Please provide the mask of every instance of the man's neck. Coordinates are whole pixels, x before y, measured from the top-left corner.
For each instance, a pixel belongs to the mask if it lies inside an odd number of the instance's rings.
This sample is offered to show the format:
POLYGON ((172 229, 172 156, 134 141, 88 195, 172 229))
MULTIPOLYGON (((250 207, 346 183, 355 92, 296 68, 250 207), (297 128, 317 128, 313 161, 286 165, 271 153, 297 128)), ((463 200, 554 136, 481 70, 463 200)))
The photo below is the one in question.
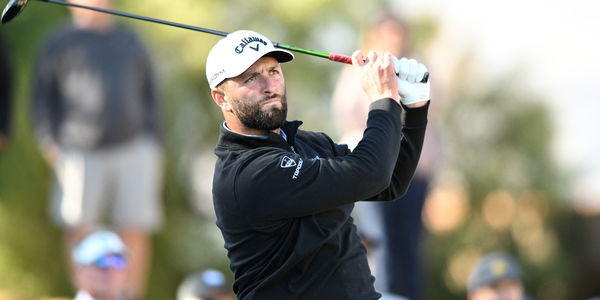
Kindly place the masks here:
POLYGON ((109 32, 114 25, 114 22, 110 19, 97 20, 93 20, 82 18, 74 18, 73 21, 74 26, 78 29, 83 30, 100 33, 104 33, 109 32))
POLYGON ((261 130, 248 128, 243 126, 231 126, 225 122, 224 123, 225 128, 229 130, 238 134, 250 136, 268 136, 269 132, 275 133, 276 134, 280 134, 281 130, 280 128, 275 129, 270 131, 266 130, 261 130))

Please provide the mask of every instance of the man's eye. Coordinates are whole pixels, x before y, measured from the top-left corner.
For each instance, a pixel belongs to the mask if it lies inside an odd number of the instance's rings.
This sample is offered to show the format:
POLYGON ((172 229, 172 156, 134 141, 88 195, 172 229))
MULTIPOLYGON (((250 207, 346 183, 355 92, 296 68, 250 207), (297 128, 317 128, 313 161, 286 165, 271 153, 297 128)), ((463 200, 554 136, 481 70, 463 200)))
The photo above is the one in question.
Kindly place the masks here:
POLYGON ((243 82, 247 83, 250 82, 254 80, 256 76, 255 77, 254 75, 250 77, 243 82))

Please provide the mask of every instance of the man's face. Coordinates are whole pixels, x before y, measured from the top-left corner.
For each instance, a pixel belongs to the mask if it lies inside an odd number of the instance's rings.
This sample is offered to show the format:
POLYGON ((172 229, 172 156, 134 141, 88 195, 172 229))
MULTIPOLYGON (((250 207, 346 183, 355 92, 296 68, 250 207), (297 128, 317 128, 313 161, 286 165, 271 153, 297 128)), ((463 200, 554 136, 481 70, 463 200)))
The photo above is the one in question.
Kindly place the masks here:
MULTIPOLYGON (((84 20, 88 23, 100 23, 109 22, 112 18, 111 14, 102 13, 91 10, 71 7, 70 9, 72 13, 74 18, 80 20, 84 20)), ((98 8, 107 9, 112 9, 112 0, 69 0, 69 2, 76 4, 90 6, 98 8)))
POLYGON ((503 280, 493 285, 480 288, 473 291, 469 293, 468 300, 522 300, 524 297, 523 289, 521 283, 517 281, 506 279, 508 280, 503 280))
POLYGON ((285 80, 279 63, 276 59, 269 57, 262 57, 242 74, 236 77, 227 80, 217 88, 223 92, 225 98, 231 105, 232 112, 235 116, 246 128, 271 131, 280 128, 286 119, 287 111, 287 102, 285 90, 285 80))
POLYGON ((126 278, 126 264, 112 265, 110 266, 106 265, 93 264, 89 265, 76 267, 75 275, 78 288, 85 291, 98 300, 113 300, 120 296, 124 289, 126 278))

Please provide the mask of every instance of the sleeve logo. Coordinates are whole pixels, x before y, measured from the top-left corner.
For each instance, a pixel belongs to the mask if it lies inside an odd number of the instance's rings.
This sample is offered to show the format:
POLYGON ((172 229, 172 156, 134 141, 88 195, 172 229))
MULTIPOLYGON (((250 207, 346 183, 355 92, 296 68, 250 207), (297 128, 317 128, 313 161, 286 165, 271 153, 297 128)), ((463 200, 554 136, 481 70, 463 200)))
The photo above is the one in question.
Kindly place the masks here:
POLYGON ((295 167, 297 164, 295 160, 287 156, 283 156, 283 157, 281 160, 280 167, 283 168, 288 168, 295 167))

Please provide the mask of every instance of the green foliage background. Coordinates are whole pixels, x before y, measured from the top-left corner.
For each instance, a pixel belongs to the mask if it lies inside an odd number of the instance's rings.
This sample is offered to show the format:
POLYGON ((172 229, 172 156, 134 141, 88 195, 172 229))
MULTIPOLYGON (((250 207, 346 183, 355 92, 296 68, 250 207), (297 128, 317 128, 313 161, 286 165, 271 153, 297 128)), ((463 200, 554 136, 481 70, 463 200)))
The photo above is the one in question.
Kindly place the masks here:
MULTIPOLYGON (((464 290, 448 283, 449 260, 456 254, 463 252, 482 254, 499 248, 516 253, 528 275, 527 288, 538 299, 564 299, 569 297, 572 271, 562 232, 557 229, 569 217, 557 182, 568 182, 553 163, 549 153, 552 136, 552 118, 536 94, 512 80, 521 70, 515 70, 515 74, 508 74, 505 80, 475 91, 461 84, 477 79, 475 75, 461 74, 462 81, 456 80, 453 90, 444 91, 445 105, 440 108, 440 123, 446 144, 447 168, 463 177, 469 196, 470 210, 461 226, 451 233, 427 236, 424 260, 427 266, 426 295, 429 299, 464 299, 464 290), (487 227, 482 220, 480 208, 487 193, 502 188, 516 196, 526 191, 541 191, 546 195, 543 228, 555 238, 555 248, 549 261, 532 264, 510 230, 497 232, 487 227)), ((166 161, 163 188, 166 218, 165 226, 155 235, 153 266, 147 293, 150 300, 174 299, 176 287, 184 276, 190 272, 209 267, 228 271, 227 260, 222 245, 215 242, 213 220, 195 211, 191 188, 195 181, 189 169, 198 153, 211 152, 216 140, 221 114, 210 98, 204 74, 204 60, 210 48, 220 37, 165 26, 121 19, 139 32, 148 45, 154 58, 162 96, 165 157, 166 161)), ((0 31, 10 47, 16 87, 12 140, 8 148, 0 154, 0 299, 3 289, 27 300, 47 296, 71 296, 73 292, 66 271, 60 230, 50 222, 47 214, 48 192, 52 174, 40 156, 32 133, 28 102, 32 66, 38 47, 52 27, 69 18, 67 9, 59 6, 31 1, 23 14, 9 24, 0 26, 0 31)), ((383 1, 334 0, 188 1, 129 0, 116 2, 118 10, 230 32, 242 28, 262 32, 274 41, 319 50, 349 54, 358 44, 360 31, 383 1)), ((290 119, 304 119, 306 129, 329 132, 335 137, 329 118, 329 100, 340 65, 298 53, 295 62, 284 66, 290 102, 290 119)), ((424 17, 409 20, 414 49, 425 49, 438 28, 434 20, 424 17)))

